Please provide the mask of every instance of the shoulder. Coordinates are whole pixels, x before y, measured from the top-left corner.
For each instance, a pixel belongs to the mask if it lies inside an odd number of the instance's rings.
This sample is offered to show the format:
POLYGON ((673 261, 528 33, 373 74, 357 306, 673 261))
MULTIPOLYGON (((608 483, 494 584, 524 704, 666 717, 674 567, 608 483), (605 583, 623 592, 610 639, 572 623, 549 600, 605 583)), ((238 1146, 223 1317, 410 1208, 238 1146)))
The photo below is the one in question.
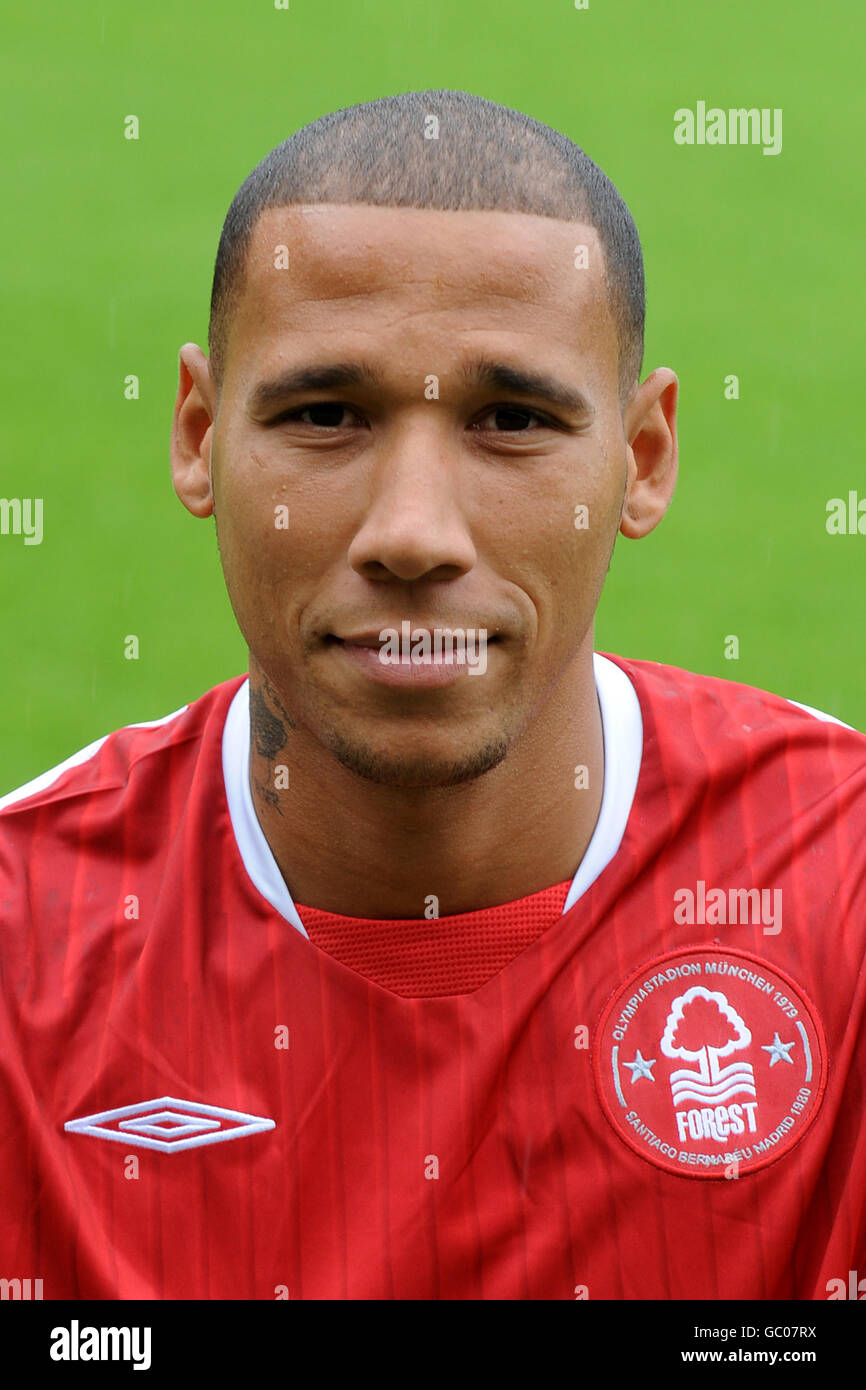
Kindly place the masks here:
POLYGON ((793 699, 736 681, 707 676, 656 662, 628 659, 605 653, 630 679, 640 702, 645 750, 665 783, 691 784, 697 792, 708 784, 736 783, 744 794, 794 796, 801 805, 832 794, 839 812, 856 798, 862 815, 866 814, 866 735, 830 714, 793 699))
POLYGON ((226 713, 234 695, 247 676, 242 674, 211 688, 194 701, 156 719, 125 725, 100 737, 26 783, 0 796, 0 838, 38 819, 40 829, 57 816, 80 814, 85 804, 109 798, 116 816, 129 799, 168 796, 170 787, 192 769, 203 748, 219 748, 226 713))
POLYGON ((778 729, 781 723, 788 731, 814 729, 815 722, 844 732, 841 737, 851 748, 866 753, 866 735, 833 715, 792 698, 729 679, 704 675, 685 669, 652 661, 631 659, 608 653, 602 653, 629 677, 638 694, 643 708, 655 718, 663 718, 675 710, 677 717, 689 710, 697 719, 712 718, 716 728, 739 723, 740 732, 748 733, 767 727, 778 729))

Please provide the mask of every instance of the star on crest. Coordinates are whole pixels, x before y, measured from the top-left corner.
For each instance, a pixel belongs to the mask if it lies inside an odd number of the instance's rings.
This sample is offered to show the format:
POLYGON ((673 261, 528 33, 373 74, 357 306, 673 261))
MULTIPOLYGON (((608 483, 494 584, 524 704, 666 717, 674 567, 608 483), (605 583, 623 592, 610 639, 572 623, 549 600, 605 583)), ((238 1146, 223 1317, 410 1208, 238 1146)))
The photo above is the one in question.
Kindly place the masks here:
POLYGON ((622 1065, 631 1069, 632 1073, 631 1080, 633 1085, 639 1079, 644 1078, 654 1081, 655 1079, 652 1073, 651 1069, 656 1063, 657 1059, 647 1060, 643 1058, 639 1049, 637 1049, 635 1060, 631 1062, 623 1062, 622 1065))
POLYGON ((766 1050, 770 1055, 770 1060, 769 1064, 771 1068, 780 1060, 784 1060, 793 1066, 793 1059, 788 1055, 791 1048, 795 1045, 794 1041, 787 1043, 782 1043, 777 1032, 775 1032, 772 1045, 762 1045, 762 1050, 766 1050))

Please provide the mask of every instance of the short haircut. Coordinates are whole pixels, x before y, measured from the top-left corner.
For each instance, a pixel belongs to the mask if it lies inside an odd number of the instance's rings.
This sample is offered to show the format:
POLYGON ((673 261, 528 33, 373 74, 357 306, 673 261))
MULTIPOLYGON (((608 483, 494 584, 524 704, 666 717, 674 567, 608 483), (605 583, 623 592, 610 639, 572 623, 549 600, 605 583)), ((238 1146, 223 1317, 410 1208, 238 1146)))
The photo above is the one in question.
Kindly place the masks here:
POLYGON ((627 206, 606 174, 570 138, 529 116, 485 98, 457 90, 437 89, 407 92, 362 103, 327 114, 296 131, 264 157, 240 186, 225 217, 216 258, 210 307, 209 352, 216 385, 221 386, 231 316, 243 289, 247 251, 258 217, 269 208, 316 203, 355 204, 445 210, 491 210, 517 212, 583 222, 595 228, 601 242, 608 302, 617 333, 620 404, 624 404, 640 376, 644 345, 645 295, 643 259, 638 233, 627 206), (432 115, 438 119, 438 138, 424 138, 432 115))

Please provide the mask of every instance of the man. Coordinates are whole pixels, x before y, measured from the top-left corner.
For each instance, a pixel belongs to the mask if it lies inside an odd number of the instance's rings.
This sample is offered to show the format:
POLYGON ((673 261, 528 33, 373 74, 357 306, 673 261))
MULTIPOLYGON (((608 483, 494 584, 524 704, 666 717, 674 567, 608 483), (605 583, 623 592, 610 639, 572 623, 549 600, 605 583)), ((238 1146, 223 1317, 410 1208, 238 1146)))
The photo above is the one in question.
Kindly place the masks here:
POLYGON ((119 730, 4 799, 0 813, 3 920, 2 1159, 11 1193, 0 1233, 3 1272, 44 1279, 44 1297, 310 1299, 822 1299, 866 1257, 863 1012, 866 995, 866 738, 834 720, 763 691, 646 662, 593 655, 593 619, 617 532, 640 539, 664 517, 675 484, 677 376, 661 367, 641 381, 644 305, 641 249, 629 212, 606 176, 568 139, 520 114, 462 92, 432 91, 384 99, 321 118, 272 151, 240 188, 225 222, 215 269, 208 358, 192 343, 182 347, 171 449, 174 489, 195 517, 214 517, 229 597, 250 651, 249 669, 164 719, 119 730))

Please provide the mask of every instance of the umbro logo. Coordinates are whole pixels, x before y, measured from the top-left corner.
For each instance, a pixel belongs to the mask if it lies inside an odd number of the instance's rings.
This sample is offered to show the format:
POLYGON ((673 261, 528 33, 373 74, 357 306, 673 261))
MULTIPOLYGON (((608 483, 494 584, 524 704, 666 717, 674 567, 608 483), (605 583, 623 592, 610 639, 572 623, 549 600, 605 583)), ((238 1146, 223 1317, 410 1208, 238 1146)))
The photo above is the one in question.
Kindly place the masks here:
POLYGON ((99 1112, 66 1122, 64 1128, 66 1132, 86 1134, 98 1138, 169 1153, 238 1138, 275 1128, 275 1120, 223 1108, 165 1096, 148 1101, 99 1112))

